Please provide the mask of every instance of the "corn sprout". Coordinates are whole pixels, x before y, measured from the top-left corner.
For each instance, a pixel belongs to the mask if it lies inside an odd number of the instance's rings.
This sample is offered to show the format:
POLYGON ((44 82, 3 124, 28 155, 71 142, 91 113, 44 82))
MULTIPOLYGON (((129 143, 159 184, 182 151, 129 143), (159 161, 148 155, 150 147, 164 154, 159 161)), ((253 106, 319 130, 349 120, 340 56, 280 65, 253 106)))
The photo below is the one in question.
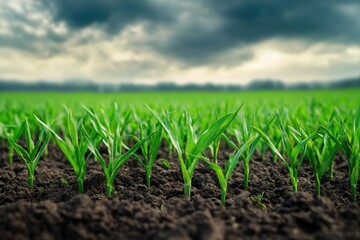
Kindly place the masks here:
MULTIPOLYGON (((61 138, 52 128, 36 117, 37 120, 46 128, 51 132, 54 140, 65 156, 68 161, 72 167, 75 173, 77 179, 78 187, 78 191, 82 194, 84 191, 84 182, 88 160, 91 154, 88 153, 88 145, 86 140, 85 142, 85 132, 82 126, 82 121, 76 121, 73 116, 72 112, 68 108, 67 113, 67 119, 66 130, 67 130, 64 134, 64 138, 61 138)), ((97 134, 93 130, 89 137, 92 139, 92 142, 99 142, 97 134)))
POLYGON ((316 191, 316 196, 320 196, 321 180, 326 172, 330 171, 336 154, 338 150, 338 147, 330 142, 328 134, 320 134, 318 130, 311 134, 307 134, 302 126, 299 131, 293 130, 298 136, 296 141, 299 142, 304 139, 308 139, 306 150, 305 154, 309 163, 312 168, 314 175, 315 179, 316 191), (320 141, 316 141, 316 137, 320 139, 320 141))
POLYGON ((128 160, 152 135, 151 133, 146 137, 137 143, 131 148, 127 150, 127 152, 123 154, 123 137, 125 126, 116 125, 114 132, 110 132, 100 121, 98 117, 93 110, 89 110, 88 112, 95 130, 98 135, 101 136, 101 140, 108 149, 108 161, 101 155, 97 148, 98 142, 96 138, 91 138, 84 128, 86 142, 88 143, 89 149, 95 156, 96 161, 98 161, 105 175, 106 181, 106 194, 108 197, 112 195, 114 191, 114 182, 117 175, 120 169, 128 160))
MULTIPOLYGON (((236 129, 235 130, 235 137, 239 145, 243 144, 247 146, 242 152, 243 166, 244 180, 243 185, 245 190, 249 189, 248 188, 249 183, 250 165, 250 161, 256 149, 258 143, 261 138, 257 133, 257 135, 254 139, 250 145, 244 144, 250 140, 248 139, 252 139, 252 130, 251 126, 255 120, 247 121, 245 118, 243 113, 241 116, 241 124, 239 125, 240 131, 236 129)), ((236 144, 232 141, 224 134, 223 133, 223 137, 230 147, 234 149, 239 149, 236 144)), ((274 116, 265 127, 264 130, 267 130, 274 119, 274 116)), ((254 117, 255 119, 255 114, 254 117)))
POLYGON ((248 149, 253 142, 255 138, 251 138, 246 142, 237 150, 235 154, 233 152, 230 156, 223 169, 221 167, 217 162, 211 162, 209 159, 205 158, 205 161, 209 167, 210 168, 216 173, 220 185, 221 191, 221 201, 222 205, 225 205, 226 201, 227 185, 232 173, 237 165, 240 157, 244 152, 247 148, 248 149))
POLYGON ((346 157, 348 162, 351 196, 352 201, 356 202, 356 192, 359 176, 360 152, 360 108, 359 108, 354 118, 351 129, 348 129, 344 119, 338 110, 336 110, 337 119, 336 124, 337 127, 331 131, 327 126, 321 125, 320 126, 331 138, 336 144, 342 152, 346 157))
POLYGON ((144 123, 140 122, 139 125, 140 133, 140 137, 136 140, 139 142, 142 140, 150 138, 149 139, 149 141, 145 141, 143 145, 141 145, 141 149, 143 158, 140 157, 136 155, 134 155, 136 158, 138 162, 143 168, 145 170, 146 176, 146 184, 147 188, 150 188, 151 182, 151 177, 152 171, 156 158, 158 154, 160 145, 162 138, 162 127, 160 123, 159 123, 155 125, 155 124, 151 127, 147 125, 147 127, 144 123), (153 134, 152 129, 156 129, 156 130, 155 134, 153 134))
POLYGON ((180 164, 181 171, 184 183, 184 190, 185 196, 189 198, 191 195, 191 190, 193 174, 199 160, 199 157, 205 150, 214 141, 226 130, 237 114, 240 108, 233 113, 228 114, 224 116, 216 121, 208 128, 197 138, 193 128, 191 124, 191 118, 188 117, 188 119, 185 130, 187 134, 187 141, 185 146, 179 142, 179 135, 175 132, 174 128, 171 123, 169 116, 165 113, 161 116, 153 110, 148 106, 149 109, 155 118, 160 122, 164 129, 168 134, 171 141, 177 153, 180 164))
POLYGON ((14 139, 6 133, 9 143, 17 153, 23 160, 26 166, 28 174, 28 183, 29 187, 33 187, 35 177, 34 176, 36 167, 40 159, 43 154, 48 143, 50 138, 50 134, 44 129, 41 130, 36 144, 34 142, 32 138, 29 123, 27 117, 22 127, 22 128, 25 133, 26 144, 26 148, 24 148, 14 141, 14 139))
POLYGON ((300 153, 303 151, 306 151, 306 144, 310 137, 303 140, 295 144, 291 139, 290 135, 288 133, 285 129, 281 120, 278 113, 277 118, 279 127, 282 133, 282 142, 286 156, 283 156, 275 146, 272 141, 262 130, 258 128, 253 126, 253 128, 263 139, 269 147, 279 158, 283 163, 289 172, 293 192, 297 192, 298 186, 298 175, 305 155, 300 153), (286 157, 289 159, 290 160, 286 160, 286 157))

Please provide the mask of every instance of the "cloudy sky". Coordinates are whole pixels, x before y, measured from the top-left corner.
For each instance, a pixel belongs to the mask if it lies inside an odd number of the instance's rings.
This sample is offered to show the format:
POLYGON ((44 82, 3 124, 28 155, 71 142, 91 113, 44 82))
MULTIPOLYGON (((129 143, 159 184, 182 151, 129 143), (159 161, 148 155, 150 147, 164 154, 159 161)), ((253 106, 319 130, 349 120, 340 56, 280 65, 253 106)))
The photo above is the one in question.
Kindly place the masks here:
POLYGON ((195 82, 200 83, 209 82, 246 83, 252 79, 267 78, 282 79, 288 82, 337 79, 345 77, 360 76, 360 0, 229 0, 225 1, 211 0, 21 0, 4 1, 0 0, 0 79, 11 79, 27 81, 45 80, 54 81, 63 81, 69 79, 87 79, 100 82, 132 82, 151 83, 159 81, 175 81, 179 83, 195 82))

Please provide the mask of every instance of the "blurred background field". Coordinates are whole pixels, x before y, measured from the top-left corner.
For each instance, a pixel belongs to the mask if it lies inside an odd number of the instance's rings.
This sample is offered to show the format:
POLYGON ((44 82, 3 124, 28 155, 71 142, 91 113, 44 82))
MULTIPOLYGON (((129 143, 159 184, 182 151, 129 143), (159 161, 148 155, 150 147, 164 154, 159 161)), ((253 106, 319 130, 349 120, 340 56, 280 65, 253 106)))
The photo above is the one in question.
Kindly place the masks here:
MULTIPOLYGON (((254 91, 232 92, 133 92, 111 93, 104 93, 78 92, 74 93, 54 92, 2 92, 0 107, 3 112, 8 106, 29 107, 39 106, 48 104, 60 107, 63 105, 74 107, 81 107, 82 104, 87 105, 94 105, 94 106, 110 104, 112 101, 116 101, 119 105, 126 105, 130 104, 141 108, 148 104, 158 107, 167 107, 170 105, 176 105, 188 108, 200 108, 204 106, 212 106, 226 104, 234 105, 234 108, 243 103, 245 108, 251 108, 255 106, 267 106, 272 109, 280 108, 284 106, 289 107, 296 106, 301 103, 305 103, 313 101, 321 104, 325 104, 330 108, 345 106, 352 108, 359 106, 360 102, 360 87, 355 89, 335 90, 286 91, 254 91)), ((208 111, 213 109, 209 108, 203 110, 208 111)))

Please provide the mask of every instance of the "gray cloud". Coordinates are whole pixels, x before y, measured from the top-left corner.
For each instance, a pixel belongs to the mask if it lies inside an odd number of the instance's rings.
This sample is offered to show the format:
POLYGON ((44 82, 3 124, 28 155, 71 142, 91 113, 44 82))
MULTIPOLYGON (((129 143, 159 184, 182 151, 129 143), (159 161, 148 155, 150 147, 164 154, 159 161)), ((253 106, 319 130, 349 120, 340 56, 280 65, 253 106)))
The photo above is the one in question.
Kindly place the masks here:
POLYGON ((208 0, 187 0, 181 1, 167 0, 37 0, 34 8, 28 10, 49 13, 54 24, 65 23, 70 33, 61 35, 55 32, 49 27, 43 37, 24 30, 23 26, 27 25, 36 28, 38 21, 31 20, 26 15, 13 12, 9 9, 4 17, 10 23, 11 29, 16 34, 12 36, 0 35, 0 46, 8 46, 35 52, 40 52, 39 45, 48 47, 50 54, 61 50, 61 43, 70 39, 80 31, 84 29, 97 29, 103 31, 105 37, 119 36, 127 27, 140 23, 144 25, 146 35, 144 39, 136 40, 129 39, 129 47, 138 48, 144 47, 156 53, 185 65, 198 65, 219 64, 228 65, 239 64, 253 58, 253 54, 245 49, 250 45, 273 38, 290 39, 298 39, 304 43, 311 44, 319 42, 332 42, 344 44, 355 44, 360 43, 360 22, 357 11, 352 9, 360 10, 360 0, 276 0, 272 1, 264 0, 230 0, 226 1, 208 0))
POLYGON ((259 0, 245 1, 227 1, 227 5, 218 7, 218 2, 211 0, 207 0, 204 2, 210 2, 215 11, 219 13, 224 20, 224 24, 221 29, 221 33, 246 42, 252 42, 275 36, 284 37, 294 37, 307 38, 319 40, 359 41, 360 27, 356 21, 359 17, 355 15, 349 15, 339 9, 342 5, 353 4, 360 6, 360 2, 356 0, 350 1, 321 0, 311 1, 282 0, 272 1, 259 0))
POLYGON ((159 5, 147 0, 86 0, 50 0, 52 1, 45 0, 41 0, 44 7, 50 10, 53 15, 55 21, 64 21, 70 27, 74 29, 79 29, 91 26, 96 26, 104 28, 108 33, 115 34, 122 30, 129 25, 139 21, 150 22, 165 22, 170 19, 166 12, 161 9, 159 5))
POLYGON ((350 14, 342 9, 349 8, 360 7, 360 2, 356 0, 337 1, 333 0, 300 1, 294 0, 278 0, 274 1, 260 0, 243 1, 233 0, 221 2, 214 0, 203 0, 201 5, 197 6, 185 26, 173 27, 174 30, 166 41, 159 44, 154 43, 155 47, 164 54, 172 56, 192 63, 205 63, 210 60, 215 56, 227 50, 252 44, 272 38, 297 39, 310 43, 319 42, 360 43, 360 25, 358 13, 350 14), (200 23, 195 20, 201 17, 207 18, 210 25, 213 20, 219 23, 214 27, 207 27, 205 22, 200 23), (209 10, 202 16, 202 8, 209 10))
POLYGON ((56 33, 48 23, 43 22, 47 20, 43 16, 39 15, 34 18, 29 15, 39 12, 39 5, 28 2, 27 1, 26 4, 21 5, 21 10, 16 11, 4 3, 0 3, 1 13, 1 17, 0 21, 2 21, 6 24, 8 32, 0 34, 0 48, 12 48, 27 52, 38 56, 45 57, 56 54, 62 51, 58 45, 68 40, 70 34, 62 34, 56 33))

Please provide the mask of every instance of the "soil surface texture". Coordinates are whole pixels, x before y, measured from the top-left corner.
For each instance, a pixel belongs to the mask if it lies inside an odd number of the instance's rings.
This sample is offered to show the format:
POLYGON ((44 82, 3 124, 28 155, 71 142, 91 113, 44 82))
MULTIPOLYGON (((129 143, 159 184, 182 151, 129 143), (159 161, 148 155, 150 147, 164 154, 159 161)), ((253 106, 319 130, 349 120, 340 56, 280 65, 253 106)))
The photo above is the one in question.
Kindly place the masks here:
MULTIPOLYGON (((0 239, 169 239, 202 239, 206 240, 225 239, 360 239, 360 209, 358 203, 351 203, 346 159, 340 154, 335 158, 334 177, 331 181, 326 175, 322 180, 321 198, 314 197, 315 185, 311 168, 308 164, 304 163, 299 178, 298 192, 293 194, 287 170, 282 163, 273 163, 271 154, 267 153, 263 160, 255 153, 250 166, 249 188, 246 192, 243 187, 243 166, 240 161, 229 182, 226 207, 220 204, 220 190, 216 174, 200 161, 194 174, 191 200, 184 197, 182 177, 176 157, 168 157, 167 149, 163 147, 159 154, 159 159, 168 159, 170 163, 169 169, 159 160, 155 164, 151 181, 152 186, 148 190, 144 184, 145 172, 133 159, 121 168, 115 183, 116 192, 110 199, 105 196, 105 177, 98 163, 91 158, 88 165, 85 183, 85 194, 78 194, 75 175, 70 165, 57 147, 52 144, 49 148, 49 154, 45 159, 41 159, 37 167, 34 186, 30 189, 27 185, 27 174, 25 165, 15 153, 13 165, 7 164, 8 154, 7 146, 0 147, 0 239), (258 194, 264 194, 260 200, 258 194)), ((224 149, 219 154, 220 162, 224 163, 231 152, 224 149)))

